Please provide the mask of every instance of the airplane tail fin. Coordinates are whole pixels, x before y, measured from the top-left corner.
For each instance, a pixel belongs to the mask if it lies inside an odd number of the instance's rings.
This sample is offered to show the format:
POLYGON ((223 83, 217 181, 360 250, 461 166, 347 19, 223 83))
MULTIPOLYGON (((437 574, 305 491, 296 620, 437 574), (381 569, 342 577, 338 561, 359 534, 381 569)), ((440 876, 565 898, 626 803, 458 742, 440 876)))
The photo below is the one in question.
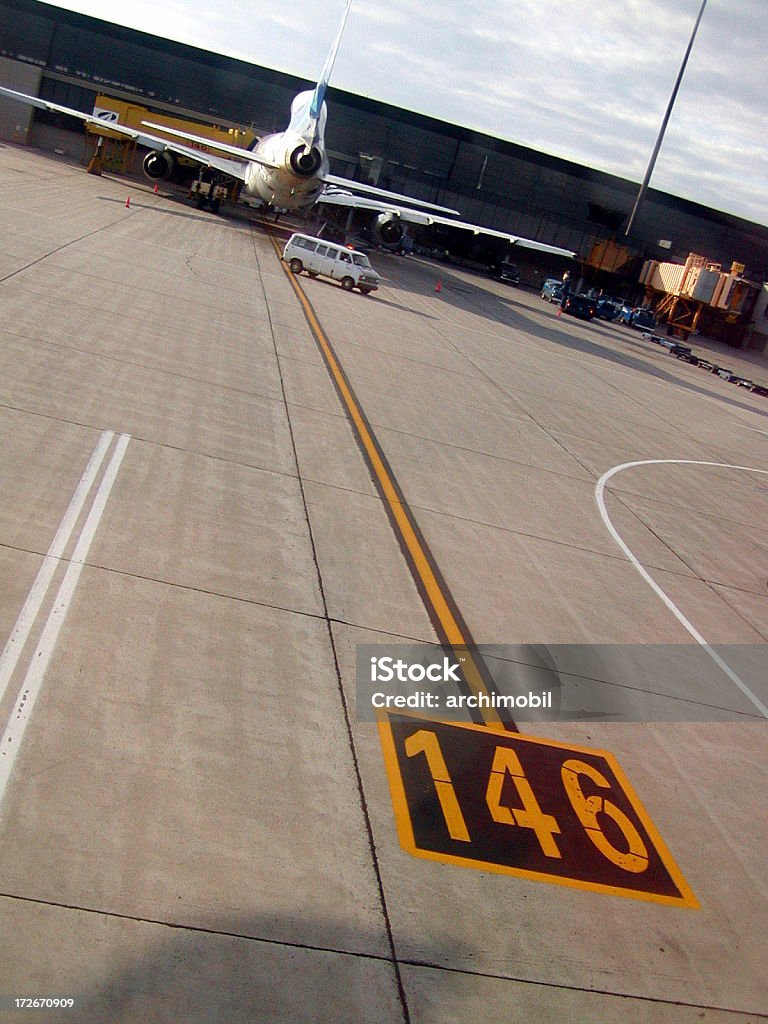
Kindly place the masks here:
POLYGON ((352 0, 347 0, 346 6, 337 35, 325 63, 311 99, 309 109, 309 114, 315 123, 319 118, 334 63, 351 5, 352 0))

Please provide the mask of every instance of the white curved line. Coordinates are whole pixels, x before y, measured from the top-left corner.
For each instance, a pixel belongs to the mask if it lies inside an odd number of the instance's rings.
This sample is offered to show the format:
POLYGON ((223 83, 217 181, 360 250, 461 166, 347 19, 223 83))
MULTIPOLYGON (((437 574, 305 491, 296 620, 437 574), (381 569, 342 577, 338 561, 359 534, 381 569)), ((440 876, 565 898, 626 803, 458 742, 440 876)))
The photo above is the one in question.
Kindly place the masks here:
POLYGON ((716 664, 756 707, 764 717, 768 719, 768 708, 723 660, 645 569, 621 537, 613 525, 607 511, 604 498, 605 486, 614 475, 626 469, 649 465, 664 464, 679 464, 734 469, 768 475, 768 471, 750 467, 703 461, 671 459, 656 459, 630 462, 613 467, 601 476, 595 488, 595 498, 604 523, 613 538, 637 571, 688 632, 704 649, 716 664))

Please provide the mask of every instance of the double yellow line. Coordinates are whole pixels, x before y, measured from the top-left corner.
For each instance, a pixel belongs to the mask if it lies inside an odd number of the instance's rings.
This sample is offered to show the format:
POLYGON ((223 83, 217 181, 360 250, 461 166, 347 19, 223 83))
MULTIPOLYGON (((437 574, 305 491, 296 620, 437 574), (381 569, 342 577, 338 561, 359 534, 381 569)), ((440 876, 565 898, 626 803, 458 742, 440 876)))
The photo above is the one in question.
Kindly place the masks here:
MULTIPOLYGON (((282 263, 283 269, 290 281, 353 428, 354 433, 383 501, 393 528, 441 644, 449 646, 461 655, 462 672, 472 694, 489 696, 493 685, 485 665, 474 649, 474 642, 442 575, 406 501, 383 451, 351 386, 344 370, 310 302, 294 274, 282 263)), ((517 731, 514 723, 508 720, 503 721, 493 707, 482 707, 484 723, 490 727, 517 731)), ((263 224, 278 256, 282 257, 280 243, 267 225, 263 224)))

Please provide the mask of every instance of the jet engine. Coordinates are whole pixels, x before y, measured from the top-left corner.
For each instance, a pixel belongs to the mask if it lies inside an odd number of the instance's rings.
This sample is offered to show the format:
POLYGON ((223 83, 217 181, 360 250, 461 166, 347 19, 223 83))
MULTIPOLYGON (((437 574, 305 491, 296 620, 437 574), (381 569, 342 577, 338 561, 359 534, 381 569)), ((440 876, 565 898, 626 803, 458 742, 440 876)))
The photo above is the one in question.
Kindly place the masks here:
POLYGON ((143 162, 143 169, 145 174, 152 179, 169 179, 173 173, 176 167, 176 161, 174 155, 169 151, 159 151, 153 150, 148 153, 143 162))
POLYGON ((289 154, 289 164, 294 173, 299 175, 308 177, 314 175, 320 170, 322 163, 322 155, 317 147, 312 147, 308 152, 304 146, 298 146, 289 154))
POLYGON ((405 232, 404 226, 400 218, 394 213, 381 213, 374 221, 372 227, 372 233, 376 241, 385 246, 396 246, 402 239, 405 232))

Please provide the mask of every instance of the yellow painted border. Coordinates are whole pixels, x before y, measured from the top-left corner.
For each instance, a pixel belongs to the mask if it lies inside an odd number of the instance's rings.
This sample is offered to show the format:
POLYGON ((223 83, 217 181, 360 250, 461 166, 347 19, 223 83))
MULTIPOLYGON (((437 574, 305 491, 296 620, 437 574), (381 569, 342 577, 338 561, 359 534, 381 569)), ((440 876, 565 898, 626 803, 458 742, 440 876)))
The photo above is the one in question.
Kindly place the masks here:
MULTIPOLYGON (((520 733, 514 734, 514 740, 575 752, 602 756, 609 764, 646 831, 669 874, 681 895, 677 897, 645 892, 500 865, 493 863, 420 849, 416 845, 407 798, 403 784, 389 717, 385 711, 379 714, 378 726, 401 847, 411 855, 429 860, 525 878, 531 880, 669 905, 700 909, 700 905, 693 892, 616 759, 609 751, 528 736, 520 733)), ((439 724, 487 734, 489 730, 483 726, 467 723, 433 721, 439 724)), ((428 724, 430 719, 398 710, 397 715, 428 724)))

